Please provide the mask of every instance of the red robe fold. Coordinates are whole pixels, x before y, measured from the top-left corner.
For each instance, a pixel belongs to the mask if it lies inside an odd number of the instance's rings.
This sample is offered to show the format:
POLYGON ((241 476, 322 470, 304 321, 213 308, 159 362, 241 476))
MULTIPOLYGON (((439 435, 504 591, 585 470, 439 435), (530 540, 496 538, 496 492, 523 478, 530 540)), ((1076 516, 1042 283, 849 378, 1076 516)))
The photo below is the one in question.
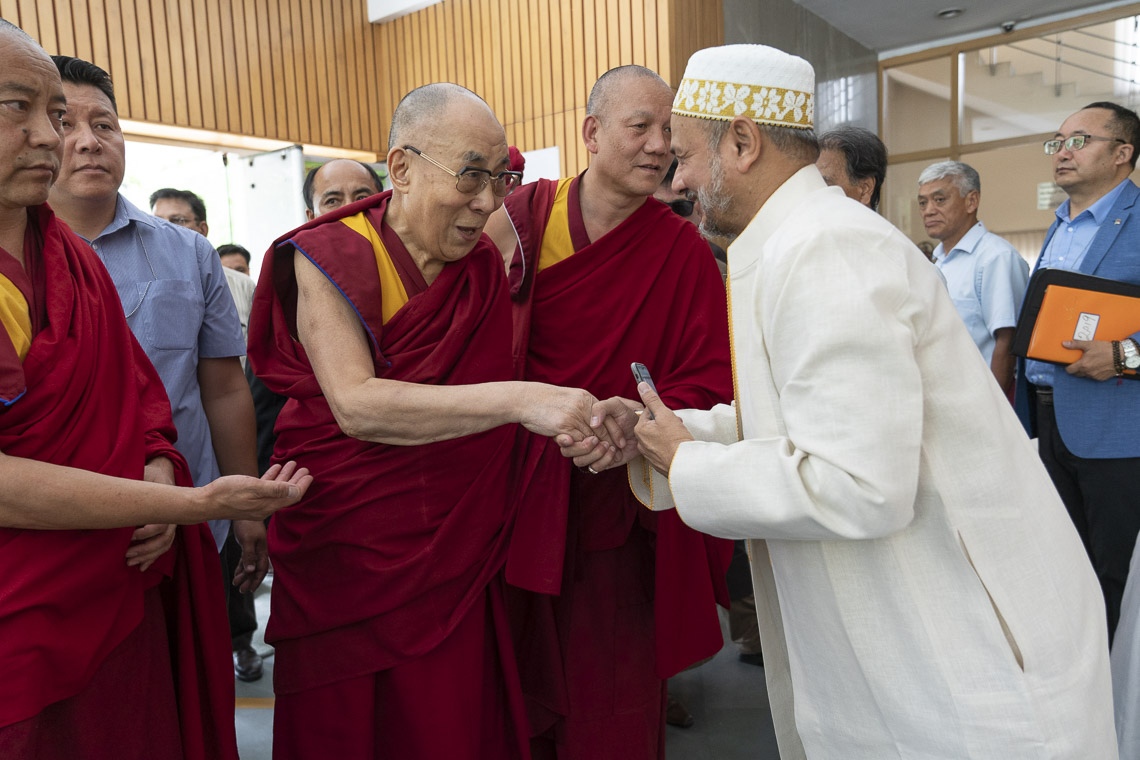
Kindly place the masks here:
MULTIPOLYGON (((46 531, 0 529, 0 671, 4 686, 0 691, 0 728, 32 717, 49 705, 80 693, 109 653, 140 624, 144 591, 157 585, 163 593, 185 758, 236 758, 232 669, 214 544, 204 524, 180 529, 174 547, 146 573, 127 567, 125 557, 133 529, 46 531)), ((160 380, 127 326, 112 280, 92 250, 54 216, 47 206, 29 208, 29 224, 42 242, 38 263, 27 271, 41 282, 46 317, 23 362, 27 393, 0 412, 0 450, 6 454, 125 478, 142 479, 145 461, 160 455, 172 461, 181 484, 190 484, 189 470, 172 444, 175 437, 169 404, 160 380)))
POLYGON ((425 384, 468 384, 511 379, 509 304, 500 256, 485 238, 463 259, 446 265, 434 282, 420 293, 409 292, 409 301, 384 325, 377 264, 368 241, 337 220, 363 211, 379 230, 390 192, 320 217, 279 240, 266 256, 251 316, 249 353, 255 372, 270 389, 289 398, 277 421, 275 460, 295 459, 318 475, 301 504, 275 514, 268 534, 275 571, 272 611, 266 638, 276 646, 275 686, 280 694, 302 691, 398 666, 433 650, 453 631, 504 564, 506 540, 515 509, 508 495, 508 472, 517 427, 505 426, 458 439, 417 446, 382 445, 349 438, 341 432, 295 334, 296 298, 293 257, 298 250, 334 282, 356 311, 370 339, 376 377, 425 384))
MULTIPOLYGON (((638 399, 630 363, 645 362, 665 403, 673 408, 707 408, 732 398, 725 291, 709 247, 692 225, 675 216, 668 207, 651 199, 619 226, 591 245, 585 234, 574 180, 568 199, 574 255, 534 274, 558 183, 542 180, 525 186, 507 198, 506 205, 521 241, 524 258, 512 267, 516 350, 525 379, 587 389, 601 399, 616 395, 638 399)), ((731 542, 704 536, 686 527, 674 512, 650 513, 632 497, 624 467, 595 475, 576 471, 551 442, 540 465, 527 482, 527 499, 518 520, 507 568, 508 583, 545 594, 565 594, 580 558, 589 553, 619 549, 647 534, 645 580, 618 577, 588 593, 600 605, 623 596, 622 585, 649 582, 653 588, 653 618, 641 646, 654 649, 655 674, 663 679, 720 650, 723 641, 713 599, 727 605, 724 576, 732 550, 731 542)), ((557 597, 533 595, 526 604, 526 640, 520 653, 520 669, 529 698, 555 713, 573 709, 573 674, 564 682, 557 674, 595 667, 622 672, 629 652, 595 650, 589 663, 567 661, 568 652, 588 650, 590 645, 576 645, 571 613, 557 597)))

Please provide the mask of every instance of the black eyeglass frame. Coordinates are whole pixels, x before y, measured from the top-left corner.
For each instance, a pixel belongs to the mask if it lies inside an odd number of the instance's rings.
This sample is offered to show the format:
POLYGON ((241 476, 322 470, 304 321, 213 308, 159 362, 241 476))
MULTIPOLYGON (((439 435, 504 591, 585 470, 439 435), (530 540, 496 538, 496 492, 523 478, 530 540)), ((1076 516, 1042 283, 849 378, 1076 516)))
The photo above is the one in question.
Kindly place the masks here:
POLYGON ((492 175, 488 170, 467 166, 458 172, 454 171, 413 146, 409 145, 403 145, 403 149, 411 152, 422 158, 456 178, 456 191, 468 195, 477 195, 490 182, 493 194, 499 197, 506 197, 520 184, 523 176, 521 172, 505 170, 497 175, 492 175), (479 182, 478 186, 466 189, 460 186, 466 181, 474 180, 479 182), (507 185, 507 179, 512 181, 507 185))
POLYGON ((1075 134, 1063 139, 1055 139, 1047 140, 1043 142, 1043 147, 1045 155, 1054 155, 1059 152, 1063 148, 1072 152, 1083 149, 1089 141, 1104 141, 1117 142, 1123 144, 1128 144, 1125 140, 1118 138, 1079 134, 1075 134), (1079 144, 1069 144, 1079 142, 1079 144))

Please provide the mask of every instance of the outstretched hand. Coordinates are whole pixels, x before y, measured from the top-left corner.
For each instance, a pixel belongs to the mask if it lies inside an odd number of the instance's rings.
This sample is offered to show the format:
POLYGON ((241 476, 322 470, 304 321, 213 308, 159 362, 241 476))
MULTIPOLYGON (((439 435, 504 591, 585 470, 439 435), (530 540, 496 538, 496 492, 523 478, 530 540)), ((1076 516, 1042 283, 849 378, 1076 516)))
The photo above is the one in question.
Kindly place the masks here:
POLYGON ((640 416, 635 431, 641 453, 657 471, 667 476, 678 447, 682 442, 694 440, 682 421, 661 400, 647 383, 641 382, 638 386, 638 391, 648 411, 640 416))
POLYGON ((224 476, 199 489, 210 513, 209 519, 262 520, 278 510, 298 503, 314 480, 307 469, 298 467, 296 462, 291 461, 282 465, 276 464, 270 467, 260 479, 241 475, 224 476))

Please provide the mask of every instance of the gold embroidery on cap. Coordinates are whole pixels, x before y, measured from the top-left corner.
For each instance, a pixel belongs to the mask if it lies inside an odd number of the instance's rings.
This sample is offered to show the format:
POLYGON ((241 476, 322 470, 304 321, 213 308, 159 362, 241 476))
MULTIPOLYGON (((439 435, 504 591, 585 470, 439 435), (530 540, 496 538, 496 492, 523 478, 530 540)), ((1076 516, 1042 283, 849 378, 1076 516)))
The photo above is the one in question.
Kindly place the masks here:
POLYGON ((706 80, 684 79, 681 84, 674 102, 673 111, 683 115, 714 119, 729 119, 745 115, 757 122, 789 127, 812 128, 814 113, 814 94, 777 87, 761 87, 706 80))

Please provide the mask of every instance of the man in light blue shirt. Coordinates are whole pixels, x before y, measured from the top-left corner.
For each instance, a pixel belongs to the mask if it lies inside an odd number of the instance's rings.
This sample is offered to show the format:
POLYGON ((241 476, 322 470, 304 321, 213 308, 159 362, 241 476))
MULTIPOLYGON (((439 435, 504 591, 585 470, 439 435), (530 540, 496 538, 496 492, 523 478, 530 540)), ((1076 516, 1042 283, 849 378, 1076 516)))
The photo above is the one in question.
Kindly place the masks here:
MULTIPOLYGON (((169 396, 178 437, 177 448, 187 458, 196 486, 205 485, 221 475, 240 474, 257 476, 252 400, 238 358, 246 352, 237 315, 217 254, 203 236, 144 213, 118 193, 125 172, 125 142, 119 125, 111 81, 104 70, 79 59, 56 56, 68 104, 63 124, 65 151, 59 178, 51 190, 50 201, 57 214, 92 245, 114 280, 130 327, 158 371, 169 396)), ((235 581, 247 592, 256 587, 268 568, 264 525, 257 521, 235 522, 235 532, 244 550, 235 581)), ((140 564, 147 566, 170 547, 174 537, 173 526, 152 525, 136 531, 140 564)), ((210 525, 219 548, 230 526, 224 522, 210 525)))
POLYGON ((943 275, 956 309, 999 384, 1012 400, 1015 360, 1010 351, 1017 319, 1028 281, 1029 265, 1008 242, 986 229, 977 216, 980 199, 980 177, 970 165, 955 161, 945 161, 928 166, 919 177, 918 204, 927 233, 934 239, 941 241, 933 252, 933 261, 943 275))

